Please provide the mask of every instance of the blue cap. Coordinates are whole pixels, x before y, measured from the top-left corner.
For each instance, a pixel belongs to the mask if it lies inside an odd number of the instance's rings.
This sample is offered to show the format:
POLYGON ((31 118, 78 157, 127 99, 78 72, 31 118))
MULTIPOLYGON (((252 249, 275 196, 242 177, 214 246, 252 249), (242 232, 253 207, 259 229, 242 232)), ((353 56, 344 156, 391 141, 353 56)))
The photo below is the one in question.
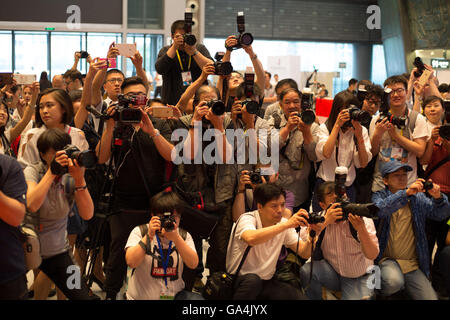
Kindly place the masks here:
POLYGON ((402 162, 395 160, 393 161, 386 162, 381 165, 381 170, 380 170, 382 177, 384 177, 388 174, 395 172, 402 168, 405 168, 407 172, 413 170, 413 168, 406 163, 402 163, 402 162))

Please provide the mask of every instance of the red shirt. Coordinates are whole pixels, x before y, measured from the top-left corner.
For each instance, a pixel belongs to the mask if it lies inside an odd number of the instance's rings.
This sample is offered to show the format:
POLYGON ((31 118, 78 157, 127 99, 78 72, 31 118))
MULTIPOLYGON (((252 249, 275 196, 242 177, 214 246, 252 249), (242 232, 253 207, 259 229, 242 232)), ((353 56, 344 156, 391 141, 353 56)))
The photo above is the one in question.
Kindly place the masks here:
MULTIPOLYGON (((441 192, 446 193, 450 193, 450 161, 448 161, 433 172, 430 177, 432 181, 440 186, 441 192)), ((433 151, 430 163, 428 165, 425 174, 443 159, 449 155, 447 151, 444 147, 442 141, 440 136, 433 146, 433 151)))

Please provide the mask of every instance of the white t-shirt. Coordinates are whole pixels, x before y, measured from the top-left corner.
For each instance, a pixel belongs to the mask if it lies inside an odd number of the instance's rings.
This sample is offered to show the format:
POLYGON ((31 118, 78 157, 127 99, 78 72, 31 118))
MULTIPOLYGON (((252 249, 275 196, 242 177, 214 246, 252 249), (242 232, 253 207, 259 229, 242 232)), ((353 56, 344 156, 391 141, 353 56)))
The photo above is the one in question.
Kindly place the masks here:
MULTIPOLYGON (((12 142, 10 141, 11 131, 12 128, 10 126, 9 128, 5 130, 4 134, 9 143, 11 144, 12 142)), ((0 140, 1 141, 0 150, 0 154, 4 154, 5 152, 5 148, 4 144, 2 140, 0 140)))
MULTIPOLYGON (((143 262, 136 268, 128 283, 127 295, 127 299, 132 300, 159 300, 161 295, 168 295, 174 297, 180 291, 184 289, 185 284, 182 278, 183 266, 183 262, 181 256, 172 242, 172 246, 167 273, 174 276, 167 276, 167 289, 163 277, 152 277, 152 270, 156 273, 163 272, 163 268, 158 266, 155 258, 150 255, 145 255, 143 262), (153 265, 157 268, 152 268, 153 265)), ((125 246, 125 250, 130 247, 136 246, 142 238, 140 227, 135 227, 132 231, 125 246)), ((151 251, 156 257, 160 257, 156 235, 150 244, 151 251)), ((169 240, 164 238, 160 238, 163 250, 164 259, 166 258, 169 245, 169 240)), ((191 235, 187 232, 185 242, 189 247, 195 251, 195 246, 191 235)))
MULTIPOLYGON (((393 160, 400 161, 409 165, 414 169, 407 173, 408 179, 408 187, 417 179, 417 157, 412 153, 403 148, 391 138, 388 132, 385 132, 381 139, 379 151, 374 173, 374 179, 372 187, 372 192, 376 192, 385 188, 380 172, 380 166, 382 162, 387 162, 393 160)), ((415 123, 414 129, 412 135, 409 136, 411 140, 422 138, 426 138, 428 141, 429 136, 426 118, 422 115, 418 113, 415 123)), ((379 118, 379 116, 373 116, 369 129, 370 138, 373 136, 376 126, 376 122, 379 118)), ((409 130, 409 116, 405 127, 402 131, 396 127, 395 128, 398 134, 403 134, 403 130, 409 130)))
MULTIPOLYGON (((263 280, 270 280, 273 276, 276 270, 276 266, 282 245, 291 246, 297 243, 298 239, 298 235, 293 227, 278 234, 271 239, 263 243, 256 245, 251 248, 245 261, 240 271, 239 275, 243 275, 251 273, 256 274, 263 280)), ((245 250, 248 245, 241 237, 244 231, 249 230, 254 230, 263 228, 258 210, 245 213, 238 219, 238 224, 233 226, 236 230, 233 238, 230 238, 227 250, 226 267, 227 271, 233 274, 236 272, 245 250)), ((280 224, 288 219, 282 218, 280 224)))
MULTIPOLYGON (((352 130, 348 129, 345 133, 341 130, 339 132, 338 141, 339 145, 337 158, 336 155, 336 146, 334 148, 330 158, 326 159, 323 154, 323 149, 329 137, 329 133, 325 123, 320 125, 317 135, 318 135, 318 141, 316 145, 316 150, 317 160, 322 162, 317 173, 317 176, 325 181, 335 181, 335 170, 337 166, 343 166, 348 168, 348 172, 345 185, 348 187, 352 185, 356 177, 356 172, 355 168, 362 168, 359 159, 359 153, 355 144, 354 134, 352 130)), ((371 149, 371 145, 367 129, 362 126, 362 132, 365 148, 368 155, 368 163, 372 158, 371 149)))

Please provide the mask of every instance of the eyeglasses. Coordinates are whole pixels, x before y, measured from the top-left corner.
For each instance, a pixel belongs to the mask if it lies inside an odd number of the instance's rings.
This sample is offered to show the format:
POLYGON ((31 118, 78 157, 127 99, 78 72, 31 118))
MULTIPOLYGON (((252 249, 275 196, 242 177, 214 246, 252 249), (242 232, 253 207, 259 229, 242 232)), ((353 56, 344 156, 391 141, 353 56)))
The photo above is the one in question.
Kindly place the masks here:
POLYGON ((289 105, 293 103, 293 104, 298 105, 302 102, 298 99, 295 100, 288 100, 281 102, 285 105, 289 105))
POLYGON ((391 94, 398 94, 398 95, 402 94, 405 90, 404 88, 399 88, 395 89, 392 89, 391 94))
POLYGON ((114 78, 106 80, 107 82, 112 83, 118 82, 119 84, 123 83, 124 80, 121 78, 114 78))
POLYGON ((366 98, 366 100, 370 106, 371 105, 379 106, 381 105, 381 101, 379 100, 367 100, 366 98))

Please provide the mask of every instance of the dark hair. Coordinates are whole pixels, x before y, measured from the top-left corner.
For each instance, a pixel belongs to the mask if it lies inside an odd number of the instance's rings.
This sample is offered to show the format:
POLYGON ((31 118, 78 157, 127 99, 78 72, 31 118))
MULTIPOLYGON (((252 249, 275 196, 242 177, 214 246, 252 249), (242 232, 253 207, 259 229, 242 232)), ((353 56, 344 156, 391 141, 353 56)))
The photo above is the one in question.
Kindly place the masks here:
POLYGON ((183 20, 176 20, 176 21, 172 23, 171 28, 171 32, 172 36, 175 34, 176 30, 181 29, 185 30, 184 29, 185 21, 183 20))
POLYGON ((358 90, 361 85, 365 87, 374 84, 369 80, 360 80, 358 83, 357 88, 358 90))
POLYGON ((440 93, 445 93, 450 92, 450 88, 449 84, 443 83, 439 85, 438 89, 440 93))
POLYGON ((384 87, 395 84, 400 83, 401 83, 405 86, 404 87, 406 91, 408 87, 408 80, 402 75, 395 75, 390 77, 385 80, 383 85, 384 87))
POLYGON ((167 212, 171 212, 172 214, 175 209, 180 215, 183 207, 183 202, 178 196, 175 192, 169 191, 171 192, 162 191, 153 196, 150 200, 150 210, 153 215, 161 215, 167 212))
POLYGON ((200 96, 204 93, 212 90, 213 91, 215 92, 219 100, 220 98, 220 92, 218 88, 216 87, 211 86, 207 85, 202 85, 201 87, 197 89, 194 95, 193 102, 193 107, 195 107, 200 101, 200 96))
POLYGON ((352 104, 358 107, 359 102, 356 96, 346 90, 340 92, 334 97, 331 110, 328 118, 325 123, 328 130, 331 133, 336 121, 339 114, 342 110, 348 108, 348 106, 352 104))
POLYGON ((350 86, 358 83, 358 80, 354 78, 353 78, 349 80, 348 85, 350 86))
POLYGON ((114 74, 116 73, 121 74, 124 79, 125 77, 125 76, 123 72, 121 70, 117 69, 111 69, 106 72, 105 83, 107 78, 110 74, 114 74))
MULTIPOLYGON (((242 82, 236 89, 236 97, 239 99, 245 97, 246 97, 245 90, 245 82, 242 82)), ((253 94, 255 97, 259 97, 263 96, 263 93, 261 89, 256 83, 254 83, 253 94)))
POLYGON ((294 88, 298 90, 298 86, 296 81, 290 78, 285 78, 287 79, 283 79, 278 82, 275 87, 275 92, 277 92, 282 86, 289 85, 289 87, 294 88))
POLYGON ((69 134, 62 130, 58 128, 52 128, 44 131, 39 137, 37 141, 37 147, 39 152, 44 154, 51 149, 58 151, 64 149, 65 145, 71 144, 71 138, 69 134))
MULTIPOLYGON (((322 87, 321 92, 323 90, 325 92, 325 96, 329 96, 327 95, 329 94, 327 89, 323 88, 322 87)), ((319 92, 320 92, 320 91, 319 90, 319 92)))
POLYGON ((262 204, 260 205, 264 206, 270 201, 278 199, 281 196, 285 197, 285 191, 281 186, 271 183, 264 183, 266 184, 261 184, 257 185, 253 192, 254 194, 254 198, 257 204, 262 204))
POLYGON ((366 99, 368 99, 370 97, 376 96, 382 99, 384 94, 384 90, 381 86, 373 84, 369 84, 371 85, 366 85, 365 88, 367 92, 366 95, 366 99))
POLYGON ((433 95, 429 96, 428 96, 423 100, 422 105, 422 109, 424 110, 426 105, 427 105, 432 102, 438 100, 443 108, 443 99, 440 97, 433 95))
POLYGON ((41 118, 40 113, 40 101, 44 95, 52 94, 53 98, 58 102, 63 110, 63 114, 62 121, 64 124, 69 125, 72 121, 74 111, 73 110, 73 105, 71 99, 69 95, 65 90, 54 88, 48 88, 39 94, 36 104, 35 115, 35 122, 38 128, 44 124, 41 118))
MULTIPOLYGON (((0 99, 0 106, 3 105, 5 107, 7 115, 7 119, 5 125, 1 127, 0 128, 0 135, 2 135, 4 133, 6 126, 8 123, 10 118, 9 109, 5 101, 3 100, 5 99, 0 99)), ((6 148, 6 146, 3 147, 6 148)))
POLYGON ((320 202, 324 202, 325 200, 325 195, 326 195, 335 189, 335 182, 333 181, 327 181, 323 183, 317 188, 316 194, 317 200, 320 202))
POLYGON ((159 103, 165 105, 161 99, 159 98, 153 98, 155 99, 151 99, 148 103, 148 106, 152 106, 153 103, 159 103))
POLYGON ((291 92, 293 92, 297 94, 299 97, 301 101, 302 95, 302 94, 298 89, 294 88, 288 88, 284 90, 280 93, 279 100, 281 101, 283 99, 285 95, 291 92))
POLYGON ((41 72, 40 79, 41 82, 43 80, 48 81, 48 75, 46 71, 42 71, 44 72, 41 72))
POLYGON ((70 100, 71 98, 72 103, 75 102, 80 101, 82 97, 82 90, 80 90, 76 89, 78 90, 73 90, 69 92, 70 100))
POLYGON ((272 76, 271 73, 267 71, 265 71, 265 75, 266 73, 269 77, 269 80, 272 76))
POLYGON ((133 77, 131 77, 125 78, 123 83, 122 83, 121 87, 122 93, 126 87, 133 85, 142 85, 145 87, 144 81, 139 77, 135 76, 133 77))
POLYGON ((77 70, 69 69, 71 70, 67 70, 63 75, 63 78, 68 78, 68 77, 73 81, 75 81, 77 78, 82 83, 83 78, 81 72, 77 70))

